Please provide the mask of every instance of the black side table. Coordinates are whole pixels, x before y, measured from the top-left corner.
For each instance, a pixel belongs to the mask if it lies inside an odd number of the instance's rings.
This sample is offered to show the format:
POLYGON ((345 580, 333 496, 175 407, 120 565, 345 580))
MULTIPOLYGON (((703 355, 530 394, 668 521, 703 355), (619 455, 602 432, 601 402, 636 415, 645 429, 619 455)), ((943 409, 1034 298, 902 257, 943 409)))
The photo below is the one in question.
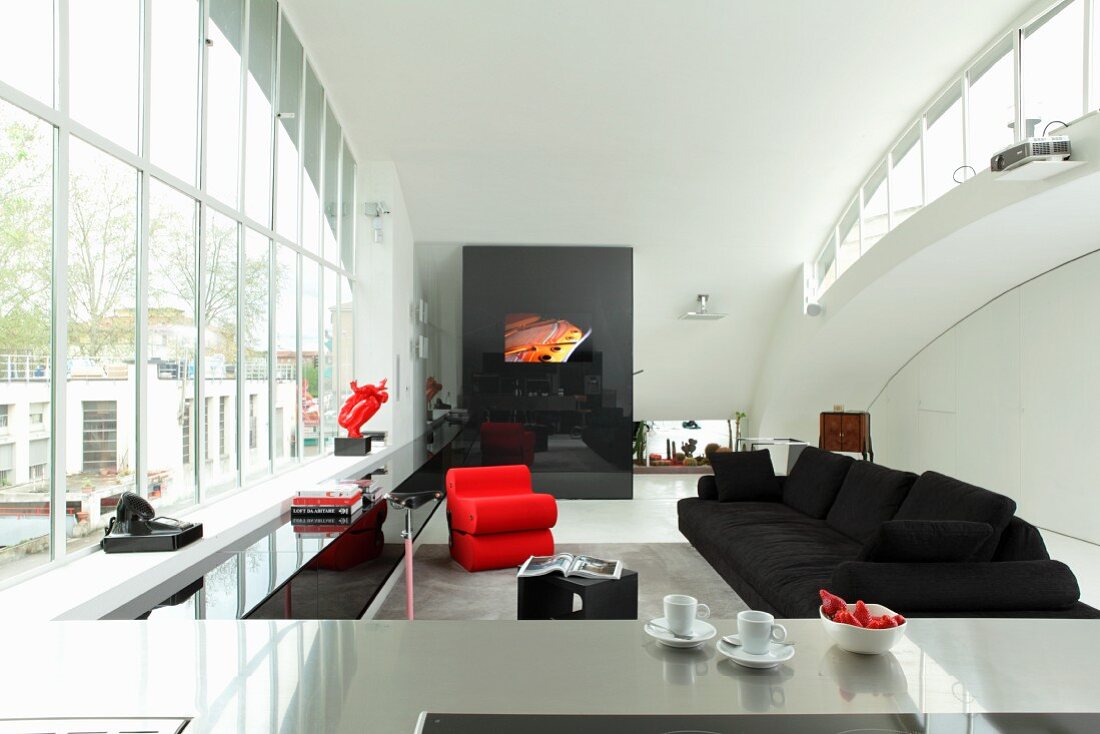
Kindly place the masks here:
POLYGON ((555 573, 539 576, 518 578, 517 620, 542 619, 637 619, 638 579, 636 572, 623 569, 620 579, 592 579, 580 577, 565 577, 555 573), (575 594, 581 597, 582 607, 579 611, 573 612, 573 598, 575 594))

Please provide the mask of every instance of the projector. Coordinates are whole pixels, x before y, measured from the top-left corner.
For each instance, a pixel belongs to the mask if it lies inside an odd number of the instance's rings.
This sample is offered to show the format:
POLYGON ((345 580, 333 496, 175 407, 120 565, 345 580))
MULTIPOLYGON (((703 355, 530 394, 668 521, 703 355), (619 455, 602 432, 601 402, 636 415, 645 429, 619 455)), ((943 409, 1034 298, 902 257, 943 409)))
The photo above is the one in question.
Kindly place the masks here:
POLYGON ((1070 139, 1066 136, 1052 136, 1050 137, 1036 137, 1028 138, 1001 151, 992 157, 990 167, 992 172, 1001 172, 1014 169, 1034 161, 1041 161, 1064 160, 1070 158, 1070 139))

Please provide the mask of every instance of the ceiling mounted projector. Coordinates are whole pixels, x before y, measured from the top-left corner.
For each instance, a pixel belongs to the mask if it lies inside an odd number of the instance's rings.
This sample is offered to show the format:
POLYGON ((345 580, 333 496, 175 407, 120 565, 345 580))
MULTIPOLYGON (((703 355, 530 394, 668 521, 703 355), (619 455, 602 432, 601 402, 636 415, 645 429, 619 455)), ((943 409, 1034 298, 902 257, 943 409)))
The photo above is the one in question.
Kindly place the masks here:
POLYGON ((992 156, 990 168, 994 172, 1009 171, 1035 161, 1058 161, 1067 159, 1071 156, 1070 139, 1066 136, 1051 136, 1049 137, 1032 137, 1010 146, 992 156))
POLYGON ((709 294, 699 294, 697 298, 699 305, 698 310, 686 312, 679 317, 682 320, 718 320, 724 318, 728 314, 709 312, 707 308, 707 303, 709 298, 709 294))

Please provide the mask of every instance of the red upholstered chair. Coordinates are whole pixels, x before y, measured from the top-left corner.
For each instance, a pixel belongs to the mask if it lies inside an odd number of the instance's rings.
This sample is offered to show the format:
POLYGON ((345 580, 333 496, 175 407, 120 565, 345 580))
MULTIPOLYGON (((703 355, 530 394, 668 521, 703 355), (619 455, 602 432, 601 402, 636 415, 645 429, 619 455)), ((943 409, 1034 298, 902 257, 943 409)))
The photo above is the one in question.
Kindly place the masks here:
POLYGON ((485 422, 480 425, 480 435, 482 464, 488 466, 522 464, 530 467, 534 459, 535 433, 524 429, 521 423, 485 422))
POLYGON ((451 531, 450 544, 452 557, 469 572, 518 566, 531 555, 551 555, 555 551, 551 529, 557 520, 556 502, 552 495, 532 492, 530 470, 524 465, 456 468, 447 471, 446 480, 448 523, 451 531))

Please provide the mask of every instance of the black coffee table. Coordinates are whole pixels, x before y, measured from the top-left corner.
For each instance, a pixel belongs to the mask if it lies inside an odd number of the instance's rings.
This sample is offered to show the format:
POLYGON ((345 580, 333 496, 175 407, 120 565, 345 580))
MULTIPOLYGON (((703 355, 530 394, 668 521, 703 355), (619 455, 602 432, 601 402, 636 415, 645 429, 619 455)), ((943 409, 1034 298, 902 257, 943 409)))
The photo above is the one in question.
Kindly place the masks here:
POLYGON ((607 619, 630 620, 637 619, 638 577, 636 572, 623 568, 620 579, 591 579, 580 577, 565 577, 555 573, 541 576, 518 578, 517 607, 517 620, 547 619, 607 619), (573 595, 580 596, 582 607, 579 611, 573 612, 573 595))

